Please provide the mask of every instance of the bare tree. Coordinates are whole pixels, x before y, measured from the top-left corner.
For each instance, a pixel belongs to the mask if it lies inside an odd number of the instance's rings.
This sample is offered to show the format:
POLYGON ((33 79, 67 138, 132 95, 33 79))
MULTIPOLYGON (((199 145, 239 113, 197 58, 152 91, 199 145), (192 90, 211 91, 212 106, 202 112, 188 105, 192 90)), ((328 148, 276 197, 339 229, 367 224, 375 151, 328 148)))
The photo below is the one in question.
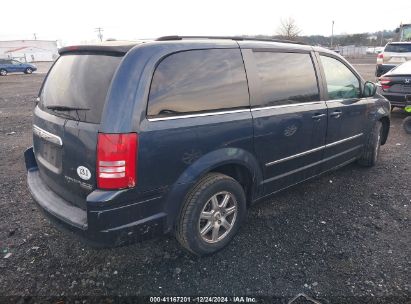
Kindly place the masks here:
POLYGON ((277 30, 277 34, 286 39, 293 40, 295 40, 301 32, 299 28, 296 24, 294 19, 290 17, 284 20, 281 20, 281 24, 277 30))

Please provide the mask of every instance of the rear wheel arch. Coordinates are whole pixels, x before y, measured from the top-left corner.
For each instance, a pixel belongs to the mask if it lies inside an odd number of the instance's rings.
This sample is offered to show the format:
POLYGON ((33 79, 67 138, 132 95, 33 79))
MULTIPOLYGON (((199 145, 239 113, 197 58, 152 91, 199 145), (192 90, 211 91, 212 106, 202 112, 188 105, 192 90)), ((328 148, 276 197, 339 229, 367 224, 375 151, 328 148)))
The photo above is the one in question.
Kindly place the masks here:
POLYGON ((242 187, 245 193, 247 201, 247 206, 249 206, 253 199, 256 187, 255 182, 255 178, 251 170, 247 167, 241 164, 235 163, 230 163, 224 164, 215 167, 205 174, 212 173, 220 173, 228 176, 232 178, 238 182, 242 187))
POLYGON ((212 152, 205 155, 189 166, 185 170, 171 187, 167 195, 165 206, 165 212, 167 216, 166 231, 170 231, 173 227, 182 209, 184 200, 193 187, 206 175, 212 173, 220 173, 228 176, 239 182, 243 188, 246 195, 246 201, 248 206, 258 195, 259 188, 258 186, 262 180, 262 173, 257 161, 251 153, 241 149, 237 149, 236 157, 226 151, 234 148, 224 148, 212 152))

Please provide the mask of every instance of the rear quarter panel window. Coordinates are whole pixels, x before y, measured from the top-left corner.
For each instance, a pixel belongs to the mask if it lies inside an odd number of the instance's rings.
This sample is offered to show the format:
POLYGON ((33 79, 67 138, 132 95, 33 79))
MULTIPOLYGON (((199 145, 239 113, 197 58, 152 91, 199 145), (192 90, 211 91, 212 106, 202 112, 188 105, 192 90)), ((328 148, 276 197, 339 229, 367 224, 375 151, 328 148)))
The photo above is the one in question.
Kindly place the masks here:
POLYGON ((310 54, 300 53, 287 53, 275 52, 255 51, 254 56, 256 63, 261 86, 261 100, 260 104, 264 106, 270 106, 290 104, 305 102, 317 101, 320 99, 316 75, 310 54))
POLYGON ((157 67, 154 73, 150 90, 147 113, 149 117, 164 117, 182 114, 248 107, 249 103, 248 89, 244 67, 240 51, 239 49, 212 49, 208 50, 193 50, 181 52, 170 55, 162 60, 157 67))

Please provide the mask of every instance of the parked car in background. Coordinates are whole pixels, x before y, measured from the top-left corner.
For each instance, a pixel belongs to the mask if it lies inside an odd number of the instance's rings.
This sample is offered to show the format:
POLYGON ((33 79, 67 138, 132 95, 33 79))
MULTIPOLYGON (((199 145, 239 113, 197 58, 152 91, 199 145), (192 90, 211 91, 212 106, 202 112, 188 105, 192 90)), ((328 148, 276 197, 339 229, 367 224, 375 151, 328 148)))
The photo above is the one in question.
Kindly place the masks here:
POLYGON ((384 48, 385 47, 368 47, 366 50, 366 54, 378 54, 382 52, 383 52, 384 48))
POLYGON ((409 60, 411 60, 411 42, 391 42, 386 45, 383 52, 377 55, 377 60, 376 71, 375 76, 379 77, 400 64, 409 60))
POLYGON ((0 74, 1 76, 5 76, 9 73, 20 72, 22 72, 26 74, 30 74, 37 70, 37 68, 34 64, 23 63, 13 59, 0 59, 0 74))
POLYGON ((397 107, 404 108, 411 100, 411 61, 408 61, 394 68, 380 77, 379 80, 379 87, 378 92, 390 101, 392 107, 397 107))
POLYGON ((41 209, 57 223, 96 243, 118 245, 164 233, 173 233, 184 248, 197 255, 211 254, 221 249, 231 241, 244 221, 247 209, 253 204, 281 190, 352 162, 370 167, 377 163, 380 146, 386 142, 390 123, 390 106, 388 101, 376 93, 376 85, 364 80, 343 57, 327 49, 289 42, 256 40, 239 38, 193 37, 172 36, 137 44, 122 44, 73 46, 60 49, 60 56, 45 79, 33 117, 33 147, 26 150, 25 155, 29 190, 41 209))

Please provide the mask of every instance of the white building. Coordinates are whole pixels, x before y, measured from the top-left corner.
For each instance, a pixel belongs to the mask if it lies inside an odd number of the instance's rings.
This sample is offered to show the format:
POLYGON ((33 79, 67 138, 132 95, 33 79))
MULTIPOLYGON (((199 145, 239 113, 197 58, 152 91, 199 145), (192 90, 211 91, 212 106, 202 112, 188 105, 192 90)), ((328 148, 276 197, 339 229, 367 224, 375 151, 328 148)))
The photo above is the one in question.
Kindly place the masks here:
POLYGON ((22 62, 45 61, 54 61, 58 56, 58 52, 57 41, 41 40, 13 40, 9 41, 0 41, 0 58, 7 58, 16 59, 22 62))

